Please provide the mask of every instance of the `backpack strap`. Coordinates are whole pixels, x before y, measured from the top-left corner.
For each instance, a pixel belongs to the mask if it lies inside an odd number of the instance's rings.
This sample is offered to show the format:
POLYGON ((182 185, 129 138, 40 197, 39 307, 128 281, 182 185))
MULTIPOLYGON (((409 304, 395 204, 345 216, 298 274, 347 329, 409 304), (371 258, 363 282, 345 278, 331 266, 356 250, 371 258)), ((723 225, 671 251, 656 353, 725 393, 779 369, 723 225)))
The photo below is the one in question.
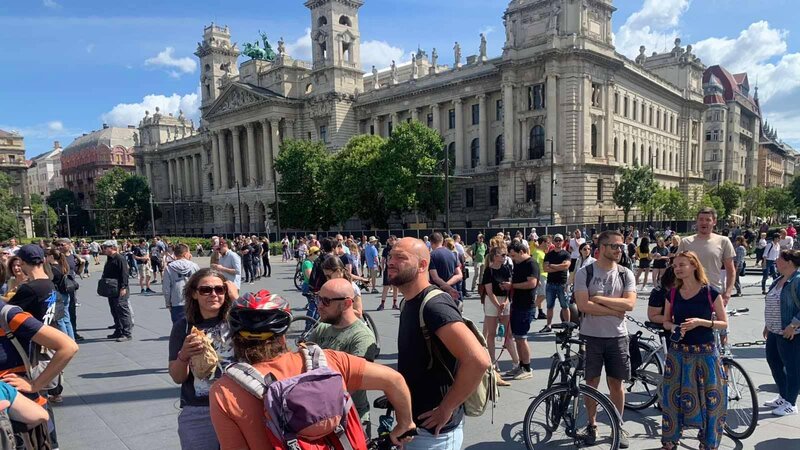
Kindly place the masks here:
POLYGON ((9 324, 8 316, 13 306, 7 304, 3 304, 0 310, 0 324, 5 332, 6 336, 15 348, 23 362, 26 372, 31 380, 33 380, 31 363, 27 352, 23 348, 9 324))
POLYGON ((231 364, 225 369, 225 373, 238 384, 249 393, 259 399, 263 399, 269 386, 276 381, 273 375, 262 376, 259 371, 249 364, 240 362, 231 364))
POLYGON ((323 367, 328 367, 327 359, 322 348, 316 344, 308 342, 301 344, 299 350, 304 362, 304 371, 314 370, 323 367))
POLYGON ((428 352, 431 357, 428 364, 427 371, 432 369, 434 360, 436 356, 434 353, 434 348, 432 344, 430 333, 424 320, 424 309, 426 305, 431 299, 440 294, 445 294, 445 292, 439 289, 433 289, 425 295, 420 306, 419 313, 419 321, 422 332, 428 352))
POLYGON ((586 282, 585 280, 587 290, 589 289, 591 281, 593 277, 594 267, 594 263, 592 263, 585 267, 586 275, 586 282))

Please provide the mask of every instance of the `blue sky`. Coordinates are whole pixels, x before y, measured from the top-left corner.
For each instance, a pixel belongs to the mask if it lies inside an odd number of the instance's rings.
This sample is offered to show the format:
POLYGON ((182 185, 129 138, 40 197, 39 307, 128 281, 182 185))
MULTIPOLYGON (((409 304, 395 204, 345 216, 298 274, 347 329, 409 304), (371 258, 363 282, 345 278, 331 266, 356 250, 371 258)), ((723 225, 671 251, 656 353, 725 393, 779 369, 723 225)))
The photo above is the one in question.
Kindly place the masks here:
MULTIPOLYGON (((49 150, 56 139, 65 147, 79 134, 99 128, 104 121, 116 125, 136 124, 144 110, 160 104, 162 110, 175 111, 179 108, 196 117, 198 78, 196 57, 192 54, 207 23, 228 24, 236 42, 256 41, 260 29, 268 34, 273 45, 282 35, 292 56, 305 58, 309 51, 307 33, 311 17, 301 0, 222 1, 154 0, 1 0, 0 5, 0 50, 4 63, 0 78, 0 128, 23 132, 29 157, 49 150)), ((670 47, 675 36, 681 36, 684 45, 691 43, 707 65, 722 63, 733 72, 748 71, 753 84, 758 78, 764 113, 783 139, 800 149, 800 38, 793 28, 800 17, 796 0, 616 0, 614 17, 615 43, 620 52, 634 58, 642 42, 652 51, 670 47)), ((477 52, 480 31, 486 32, 490 57, 500 55, 503 37, 502 14, 509 2, 503 0, 366 0, 360 15, 363 64, 385 66, 393 59, 405 60, 418 45, 427 51, 436 46, 442 63, 451 63, 453 42, 460 41, 465 56, 477 52)))

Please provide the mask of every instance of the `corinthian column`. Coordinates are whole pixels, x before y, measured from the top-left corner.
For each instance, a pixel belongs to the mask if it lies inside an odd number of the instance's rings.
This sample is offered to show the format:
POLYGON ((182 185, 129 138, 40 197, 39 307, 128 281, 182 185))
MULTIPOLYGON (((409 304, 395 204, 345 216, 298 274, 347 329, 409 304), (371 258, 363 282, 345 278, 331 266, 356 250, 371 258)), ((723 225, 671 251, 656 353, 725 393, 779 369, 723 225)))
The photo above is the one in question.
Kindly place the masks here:
POLYGON ((219 133, 215 132, 211 132, 211 141, 212 147, 211 151, 212 161, 212 176, 214 187, 213 192, 221 191, 221 172, 219 150, 219 133))
POLYGON ((488 166, 489 154, 488 130, 487 127, 488 122, 486 104, 486 94, 481 94, 477 96, 479 103, 479 133, 480 159, 479 166, 484 167, 488 166))
POLYGON ((228 168, 228 154, 226 134, 227 135, 226 130, 222 130, 219 134, 219 144, 220 176, 221 178, 220 191, 225 191, 230 188, 230 184, 228 168))
POLYGON ((240 135, 240 128, 237 126, 235 126, 231 129, 233 138, 233 147, 234 169, 234 179, 240 186, 244 185, 243 181, 242 160, 241 154, 240 135))
POLYGON ((515 148, 514 117, 515 108, 513 86, 511 83, 506 83, 502 85, 503 93, 504 128, 504 154, 503 158, 504 162, 509 163, 513 161, 515 148))
POLYGON ((464 138, 463 115, 462 100, 459 98, 453 101, 455 113, 455 153, 456 151, 455 160, 455 167, 461 170, 464 166, 464 150, 463 146, 464 138))
POLYGON ((263 147, 262 151, 263 155, 264 170, 263 185, 267 187, 273 178, 273 158, 277 153, 277 149, 275 152, 271 147, 271 137, 269 129, 269 121, 263 118, 260 122, 262 129, 262 143, 263 147))
POLYGON ((252 188, 258 178, 258 166, 256 158, 255 138, 254 129, 254 122, 250 122, 246 124, 247 142, 247 159, 248 169, 246 172, 248 173, 247 186, 252 188))

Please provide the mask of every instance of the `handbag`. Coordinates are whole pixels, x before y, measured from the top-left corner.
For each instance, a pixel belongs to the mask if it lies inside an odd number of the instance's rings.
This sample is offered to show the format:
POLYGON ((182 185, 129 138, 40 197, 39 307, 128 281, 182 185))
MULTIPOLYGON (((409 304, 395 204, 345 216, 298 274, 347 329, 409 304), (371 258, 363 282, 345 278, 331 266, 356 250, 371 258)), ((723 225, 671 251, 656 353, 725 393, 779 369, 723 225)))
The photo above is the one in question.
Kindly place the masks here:
POLYGON ((97 294, 102 297, 110 298, 114 298, 119 297, 120 293, 119 282, 116 278, 101 278, 98 282, 97 290, 97 294))

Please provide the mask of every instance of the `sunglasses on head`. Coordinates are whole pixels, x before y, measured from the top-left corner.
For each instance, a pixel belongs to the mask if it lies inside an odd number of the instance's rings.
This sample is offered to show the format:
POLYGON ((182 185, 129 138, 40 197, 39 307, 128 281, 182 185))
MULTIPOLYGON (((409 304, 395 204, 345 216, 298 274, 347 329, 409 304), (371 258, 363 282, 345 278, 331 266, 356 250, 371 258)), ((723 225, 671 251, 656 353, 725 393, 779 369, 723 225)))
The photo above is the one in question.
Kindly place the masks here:
POLYGON ((227 288, 223 285, 211 286, 199 286, 197 289, 198 293, 202 295, 210 295, 214 293, 218 295, 223 295, 227 292, 227 288))
POLYGON ((342 297, 332 298, 320 296, 318 296, 316 300, 317 302, 318 303, 326 307, 330 306, 331 303, 335 301, 342 301, 350 298, 352 297, 342 297))

